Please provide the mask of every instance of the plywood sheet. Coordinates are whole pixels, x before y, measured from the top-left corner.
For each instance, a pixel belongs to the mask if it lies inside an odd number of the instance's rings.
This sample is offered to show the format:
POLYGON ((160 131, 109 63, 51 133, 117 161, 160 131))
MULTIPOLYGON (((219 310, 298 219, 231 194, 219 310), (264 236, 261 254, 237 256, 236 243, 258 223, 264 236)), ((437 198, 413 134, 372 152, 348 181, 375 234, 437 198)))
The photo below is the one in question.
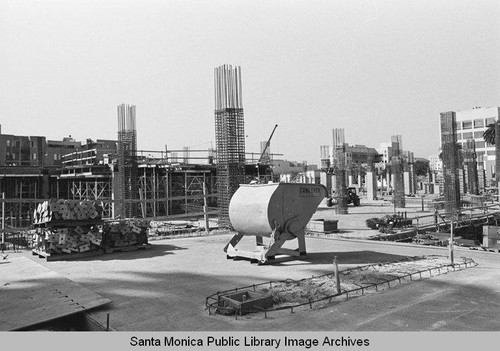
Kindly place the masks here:
POLYGON ((25 257, 16 257, 0 265, 0 331, 22 329, 34 325, 105 305, 112 301, 95 293, 35 262, 25 257))

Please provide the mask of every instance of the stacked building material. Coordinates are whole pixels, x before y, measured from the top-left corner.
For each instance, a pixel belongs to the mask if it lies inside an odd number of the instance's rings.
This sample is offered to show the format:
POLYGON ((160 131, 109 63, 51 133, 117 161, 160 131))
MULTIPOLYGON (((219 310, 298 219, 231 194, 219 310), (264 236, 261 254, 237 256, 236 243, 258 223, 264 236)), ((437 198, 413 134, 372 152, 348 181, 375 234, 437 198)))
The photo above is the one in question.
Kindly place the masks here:
POLYGON ((107 250, 118 248, 131 247, 143 246, 148 243, 148 222, 134 219, 124 220, 110 222, 105 222, 103 230, 105 239, 102 244, 102 247, 107 250))
POLYGON ((81 225, 83 226, 54 228, 40 228, 41 230, 34 234, 33 239, 36 250, 46 255, 58 255, 84 252, 99 249, 103 238, 102 231, 102 226, 96 225, 81 225))
POLYGON ((39 204, 38 205, 34 212, 34 224, 46 223, 52 221, 75 221, 98 220, 102 219, 103 205, 99 202, 87 200, 74 200, 56 199, 52 198, 39 204))

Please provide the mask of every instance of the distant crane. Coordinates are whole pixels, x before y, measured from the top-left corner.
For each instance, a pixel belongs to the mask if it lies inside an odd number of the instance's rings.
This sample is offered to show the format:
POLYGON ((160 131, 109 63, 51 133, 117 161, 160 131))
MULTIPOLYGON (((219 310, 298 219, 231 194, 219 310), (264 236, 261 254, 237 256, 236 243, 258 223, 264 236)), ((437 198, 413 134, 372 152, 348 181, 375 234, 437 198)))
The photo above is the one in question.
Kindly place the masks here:
POLYGON ((270 145, 270 142, 276 129, 278 126, 276 123, 275 125, 272 132, 269 137, 268 141, 266 143, 264 150, 263 150, 257 163, 258 164, 260 164, 267 150, 270 145))
POLYGON ((267 141, 263 151, 262 152, 260 156, 256 166, 257 170, 257 175, 260 180, 260 172, 259 167, 266 152, 270 145, 270 142, 276 129, 278 126, 276 123, 267 141))

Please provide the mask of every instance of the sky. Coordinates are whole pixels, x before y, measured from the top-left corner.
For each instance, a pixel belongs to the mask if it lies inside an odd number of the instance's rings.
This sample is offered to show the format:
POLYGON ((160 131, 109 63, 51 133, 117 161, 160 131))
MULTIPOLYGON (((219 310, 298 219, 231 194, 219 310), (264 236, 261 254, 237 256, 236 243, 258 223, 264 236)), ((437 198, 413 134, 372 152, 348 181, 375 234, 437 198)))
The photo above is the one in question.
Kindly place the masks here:
POLYGON ((215 148, 214 103, 214 68, 224 64, 241 66, 247 152, 260 152, 260 141, 267 140, 274 126, 279 124, 271 142, 271 152, 283 154, 285 159, 319 164, 320 145, 332 145, 332 128, 344 128, 346 142, 376 147, 382 142, 390 142, 392 135, 402 135, 403 149, 413 151, 418 158, 437 153, 439 146, 439 112, 468 110, 474 107, 500 106, 500 24, 500 1, 474 0, 455 1, 447 0, 349 0, 244 0, 178 0, 0 0, 0 124, 4 134, 45 136, 53 141, 70 135, 77 140, 117 139, 117 105, 123 103, 137 105, 137 149, 149 150, 180 149, 185 146, 197 149, 215 148))

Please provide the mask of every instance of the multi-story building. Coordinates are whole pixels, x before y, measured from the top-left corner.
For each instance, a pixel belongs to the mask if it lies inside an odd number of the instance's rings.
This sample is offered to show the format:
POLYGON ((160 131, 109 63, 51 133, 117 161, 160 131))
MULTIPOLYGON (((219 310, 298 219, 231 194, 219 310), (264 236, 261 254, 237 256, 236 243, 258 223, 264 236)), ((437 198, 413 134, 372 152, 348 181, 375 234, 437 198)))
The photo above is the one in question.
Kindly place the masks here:
POLYGON ((437 172, 441 172, 442 170, 442 161, 438 154, 434 154, 429 156, 429 169, 432 171, 437 172))
POLYGON ((385 163, 386 165, 390 160, 392 147, 392 143, 385 142, 379 144, 379 149, 378 147, 377 151, 381 156, 381 162, 385 163))
POLYGON ((0 134, 0 166, 33 166, 37 167, 48 166, 60 166, 62 155, 73 152, 81 148, 81 143, 76 141, 70 137, 65 137, 62 141, 46 140, 46 137, 38 136, 21 136, 6 134, 0 134))
POLYGON ((495 172, 495 149, 494 145, 489 144, 484 141, 483 134, 484 132, 490 124, 494 124, 499 117, 500 113, 500 107, 485 107, 487 108, 477 107, 469 110, 459 111, 456 112, 456 120, 457 142, 465 149, 467 140, 472 139, 475 141, 476 152, 479 159, 483 158, 483 164, 487 180, 492 180, 495 172))
MULTIPOLYGON (((354 167, 361 165, 366 164, 370 161, 374 163, 381 162, 383 157, 375 148, 371 148, 364 145, 357 145, 350 146, 347 144, 345 144, 345 153, 347 166, 354 167)), ((328 168, 333 162, 333 146, 325 145, 321 145, 320 150, 321 168, 328 168)))
POLYGON ((47 140, 47 145, 46 150, 44 156, 44 165, 49 166, 62 166, 62 156, 79 150, 82 148, 81 142, 77 141, 70 136, 68 137, 64 137, 62 141, 52 140, 47 140))

